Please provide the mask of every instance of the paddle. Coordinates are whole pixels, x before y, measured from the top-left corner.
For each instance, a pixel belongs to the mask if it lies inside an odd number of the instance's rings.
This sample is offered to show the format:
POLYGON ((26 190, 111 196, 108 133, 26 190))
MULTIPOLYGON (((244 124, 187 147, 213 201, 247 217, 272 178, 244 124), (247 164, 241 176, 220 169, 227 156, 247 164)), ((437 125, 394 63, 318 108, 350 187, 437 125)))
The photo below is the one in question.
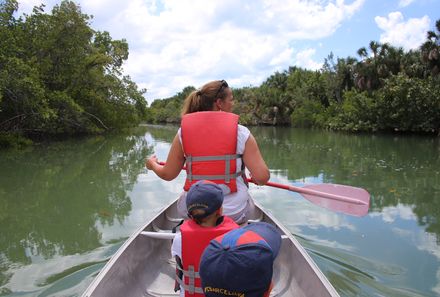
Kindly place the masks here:
MULTIPOLYGON (((264 185, 267 186, 283 189, 298 193, 306 199, 314 204, 333 211, 355 216, 364 216, 368 213, 370 198, 370 194, 364 189, 345 185, 325 183, 321 184, 313 184, 302 187, 281 184, 273 182, 268 182, 264 185)), ((255 183, 251 178, 247 178, 247 182, 255 183)), ((162 165, 165 165, 165 162, 158 162, 162 165)))
MULTIPOLYGON (((368 213, 370 197, 369 193, 365 189, 345 185, 325 183, 321 184, 313 184, 300 187, 270 182, 269 182, 264 185, 296 192, 314 204, 328 209, 334 211, 356 216, 364 216, 368 213)), ((246 181, 256 183, 250 179, 248 177, 246 181)))

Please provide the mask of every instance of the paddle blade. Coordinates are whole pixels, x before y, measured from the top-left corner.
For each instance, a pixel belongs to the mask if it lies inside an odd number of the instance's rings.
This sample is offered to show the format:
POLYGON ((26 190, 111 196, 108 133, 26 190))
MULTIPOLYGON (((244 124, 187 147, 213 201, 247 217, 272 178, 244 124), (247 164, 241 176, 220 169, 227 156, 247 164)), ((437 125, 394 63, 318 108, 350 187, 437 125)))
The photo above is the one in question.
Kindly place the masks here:
POLYGON ((333 211, 339 212, 355 216, 365 216, 368 212, 370 200, 370 195, 365 189, 350 186, 334 184, 314 184, 301 187, 299 192, 308 200, 315 204, 333 211))

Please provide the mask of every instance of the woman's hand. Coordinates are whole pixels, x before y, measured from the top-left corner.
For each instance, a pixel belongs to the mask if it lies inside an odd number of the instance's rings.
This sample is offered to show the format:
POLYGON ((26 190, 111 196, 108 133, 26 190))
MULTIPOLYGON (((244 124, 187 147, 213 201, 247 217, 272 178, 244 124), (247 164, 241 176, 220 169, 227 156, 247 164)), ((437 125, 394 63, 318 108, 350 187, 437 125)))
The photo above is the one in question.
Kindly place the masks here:
POLYGON ((165 165, 160 164, 158 159, 155 154, 151 156, 146 159, 145 164, 146 168, 153 171, 157 175, 163 180, 170 181, 177 177, 181 171, 185 161, 183 151, 178 135, 176 135, 172 143, 165 165))
POLYGON ((146 168, 150 170, 154 170, 154 165, 157 164, 158 164, 158 160, 156 156, 157 155, 154 155, 150 156, 150 157, 146 159, 145 164, 146 168))

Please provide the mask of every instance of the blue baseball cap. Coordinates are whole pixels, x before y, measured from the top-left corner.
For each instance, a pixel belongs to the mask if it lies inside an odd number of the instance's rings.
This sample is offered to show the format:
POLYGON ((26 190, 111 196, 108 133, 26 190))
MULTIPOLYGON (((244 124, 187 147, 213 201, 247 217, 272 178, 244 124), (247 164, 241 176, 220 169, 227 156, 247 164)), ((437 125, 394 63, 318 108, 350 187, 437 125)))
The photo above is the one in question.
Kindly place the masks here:
POLYGON ((269 290, 271 283, 273 272, 273 263, 279 251, 281 244, 281 236, 276 227, 270 224, 262 222, 257 222, 231 231, 212 240, 202 255, 199 270, 203 289, 205 296, 210 297, 240 296, 253 297, 261 297, 269 290))
POLYGON ((189 217, 198 218, 203 218, 208 216, 212 214, 219 209, 222 205, 224 197, 222 189, 216 184, 210 181, 205 180, 201 180, 192 185, 187 194, 186 199, 187 212, 189 217), (195 210, 203 210, 198 212, 196 214, 191 214, 195 210))

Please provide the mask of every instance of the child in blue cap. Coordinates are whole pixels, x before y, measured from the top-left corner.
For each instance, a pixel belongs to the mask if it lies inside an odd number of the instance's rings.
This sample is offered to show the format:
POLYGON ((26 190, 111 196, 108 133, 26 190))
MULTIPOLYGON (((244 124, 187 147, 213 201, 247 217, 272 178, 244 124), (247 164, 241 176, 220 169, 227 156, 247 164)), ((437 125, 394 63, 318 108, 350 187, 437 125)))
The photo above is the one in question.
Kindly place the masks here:
POLYGON ((185 221, 180 228, 180 233, 177 233, 171 248, 172 256, 176 258, 177 266, 175 291, 180 290, 180 296, 191 296, 204 296, 202 291, 200 277, 198 277, 200 258, 204 250, 211 240, 216 237, 239 227, 232 219, 222 214, 223 192, 221 188, 216 184, 209 181, 203 180, 194 184, 188 191, 186 201, 188 216, 190 219, 185 221))

